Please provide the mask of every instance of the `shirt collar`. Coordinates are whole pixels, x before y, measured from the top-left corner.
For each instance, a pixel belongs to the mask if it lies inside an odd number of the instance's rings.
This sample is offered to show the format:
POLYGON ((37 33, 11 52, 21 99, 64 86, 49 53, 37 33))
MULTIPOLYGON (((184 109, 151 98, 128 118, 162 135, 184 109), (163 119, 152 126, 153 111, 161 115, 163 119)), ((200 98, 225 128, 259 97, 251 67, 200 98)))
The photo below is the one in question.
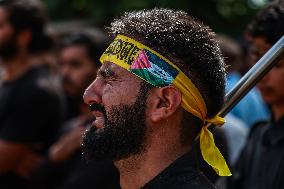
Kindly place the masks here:
POLYGON ((284 140, 284 116, 281 117, 283 118, 281 118, 277 121, 276 122, 272 122, 272 124, 270 128, 268 130, 266 134, 266 136, 268 140, 271 145, 275 145, 279 143, 280 141, 284 140))

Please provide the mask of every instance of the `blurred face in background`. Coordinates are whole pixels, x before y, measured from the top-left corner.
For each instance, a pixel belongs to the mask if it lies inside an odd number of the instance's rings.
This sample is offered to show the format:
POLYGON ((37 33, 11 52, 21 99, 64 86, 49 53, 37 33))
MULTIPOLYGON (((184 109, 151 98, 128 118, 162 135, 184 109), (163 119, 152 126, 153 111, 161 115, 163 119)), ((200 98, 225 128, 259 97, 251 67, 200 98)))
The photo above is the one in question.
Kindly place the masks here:
POLYGON ((8 19, 8 14, 7 10, 3 7, 0 7, 0 58, 1 58, 5 60, 13 58, 16 54, 17 53, 17 49, 16 38, 14 30, 8 19))
MULTIPOLYGON (((266 102, 271 105, 284 105, 284 86, 283 88, 284 80, 284 57, 282 57, 280 61, 269 71, 259 83, 258 86, 263 97, 266 102)), ((252 61, 252 62, 256 63, 272 46, 273 45, 269 43, 262 37, 256 37, 252 39, 251 55, 252 61)))
POLYGON ((82 45, 72 45, 74 46, 69 46, 62 49, 59 56, 61 64, 61 67, 60 71, 62 78, 64 93, 65 91, 66 95, 72 98, 81 99, 84 92, 88 85, 93 81, 96 76, 96 73, 98 68, 93 61, 88 55, 86 48, 82 45))

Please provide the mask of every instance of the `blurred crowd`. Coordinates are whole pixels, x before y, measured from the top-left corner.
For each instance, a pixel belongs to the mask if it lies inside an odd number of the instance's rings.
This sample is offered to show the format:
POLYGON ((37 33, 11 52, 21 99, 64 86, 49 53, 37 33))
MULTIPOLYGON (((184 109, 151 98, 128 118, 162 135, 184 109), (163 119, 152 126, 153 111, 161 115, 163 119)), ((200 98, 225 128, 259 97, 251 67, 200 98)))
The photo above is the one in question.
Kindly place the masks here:
MULTIPOLYGON (((41 188, 52 189, 93 188, 110 189, 120 188, 119 175, 118 171, 110 160, 96 162, 86 160, 82 154, 81 144, 84 131, 89 128, 95 119, 90 112, 89 106, 84 103, 82 97, 85 90, 95 79, 100 64, 99 59, 111 40, 103 29, 78 27, 74 31, 66 27, 60 30, 52 27, 43 6, 37 1, 20 0, 16 1, 0 0, 0 189, 17 188, 26 189, 41 188)), ((276 178, 279 172, 278 167, 284 168, 284 129, 283 121, 284 109, 280 110, 276 109, 277 103, 284 103, 284 92, 277 88, 282 88, 283 83, 272 77, 283 77, 284 62, 283 57, 276 67, 262 80, 260 88, 254 87, 232 110, 227 116, 225 125, 214 129, 216 142, 232 169, 233 178, 219 178, 201 162, 201 171, 220 188, 248 188, 263 179, 268 179, 263 172, 267 171, 276 178), (251 148, 263 145, 255 142, 267 131, 259 131, 261 136, 256 136, 255 132, 265 124, 267 129, 271 129, 273 124, 281 124, 282 128, 276 131, 271 131, 265 140, 265 153, 251 152, 251 148), (253 165, 264 169, 249 168, 248 164, 254 164, 261 157, 266 156, 265 164, 253 165), (265 154, 274 147, 278 148, 269 156, 265 154), (271 168, 269 161, 276 161, 279 163, 271 168), (255 179, 247 175, 263 174, 255 179)), ((257 16, 262 18, 250 24, 242 39, 236 40, 223 34, 216 35, 218 41, 227 66, 227 81, 226 92, 230 91, 248 70, 284 33, 284 6, 279 4, 272 5, 257 16), (265 36, 261 32, 266 31, 266 26, 270 30, 265 36), (262 28, 254 29, 263 24, 262 28)), ((269 188, 279 188, 284 185, 275 186, 272 180, 269 188)), ((264 150, 259 147, 259 151, 264 150)))

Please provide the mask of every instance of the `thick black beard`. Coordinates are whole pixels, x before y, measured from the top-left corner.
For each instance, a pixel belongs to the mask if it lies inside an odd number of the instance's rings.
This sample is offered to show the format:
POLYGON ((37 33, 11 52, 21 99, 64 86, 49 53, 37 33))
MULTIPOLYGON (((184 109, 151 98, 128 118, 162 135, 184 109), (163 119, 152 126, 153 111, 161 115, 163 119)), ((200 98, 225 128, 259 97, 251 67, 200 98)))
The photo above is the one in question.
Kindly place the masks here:
POLYGON ((132 155, 138 154, 142 152, 145 148, 144 141, 145 141, 146 129, 145 121, 146 115, 145 116, 147 94, 148 90, 141 86, 140 92, 138 97, 133 105, 125 105, 113 106, 109 112, 103 111, 105 120, 105 124, 103 129, 97 131, 95 127, 91 127, 89 131, 86 132, 83 141, 83 152, 87 159, 99 161, 100 160, 106 160, 106 159, 114 161, 124 159, 132 155))
POLYGON ((11 60, 12 59, 17 55, 18 51, 18 49, 16 45, 15 37, 12 37, 11 39, 1 44, 0 45, 0 55, 1 59, 5 60, 4 61, 3 63, 5 64, 5 61, 11 60))

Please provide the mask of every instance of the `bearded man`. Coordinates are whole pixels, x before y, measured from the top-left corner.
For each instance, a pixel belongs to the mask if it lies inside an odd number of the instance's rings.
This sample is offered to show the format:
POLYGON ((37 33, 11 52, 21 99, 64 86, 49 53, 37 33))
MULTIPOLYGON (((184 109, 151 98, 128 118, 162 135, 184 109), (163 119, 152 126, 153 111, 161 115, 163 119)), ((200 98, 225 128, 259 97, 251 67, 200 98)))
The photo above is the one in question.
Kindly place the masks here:
POLYGON ((209 27, 205 26, 188 15, 184 12, 165 9, 152 9, 126 13, 120 18, 115 20, 111 23, 110 32, 115 38, 100 58, 102 65, 98 72, 96 80, 87 88, 84 94, 84 102, 90 105, 91 110, 96 118, 91 129, 85 133, 84 141, 85 155, 89 158, 94 160, 111 159, 119 170, 121 187, 126 189, 133 188, 215 188, 198 169, 193 149, 194 140, 200 133, 200 145, 202 154, 205 161, 214 168, 219 175, 228 176, 230 172, 222 156, 216 147, 212 135, 205 125, 208 121, 215 124, 221 124, 225 121, 216 115, 224 103, 225 72, 223 59, 213 33, 209 27))

